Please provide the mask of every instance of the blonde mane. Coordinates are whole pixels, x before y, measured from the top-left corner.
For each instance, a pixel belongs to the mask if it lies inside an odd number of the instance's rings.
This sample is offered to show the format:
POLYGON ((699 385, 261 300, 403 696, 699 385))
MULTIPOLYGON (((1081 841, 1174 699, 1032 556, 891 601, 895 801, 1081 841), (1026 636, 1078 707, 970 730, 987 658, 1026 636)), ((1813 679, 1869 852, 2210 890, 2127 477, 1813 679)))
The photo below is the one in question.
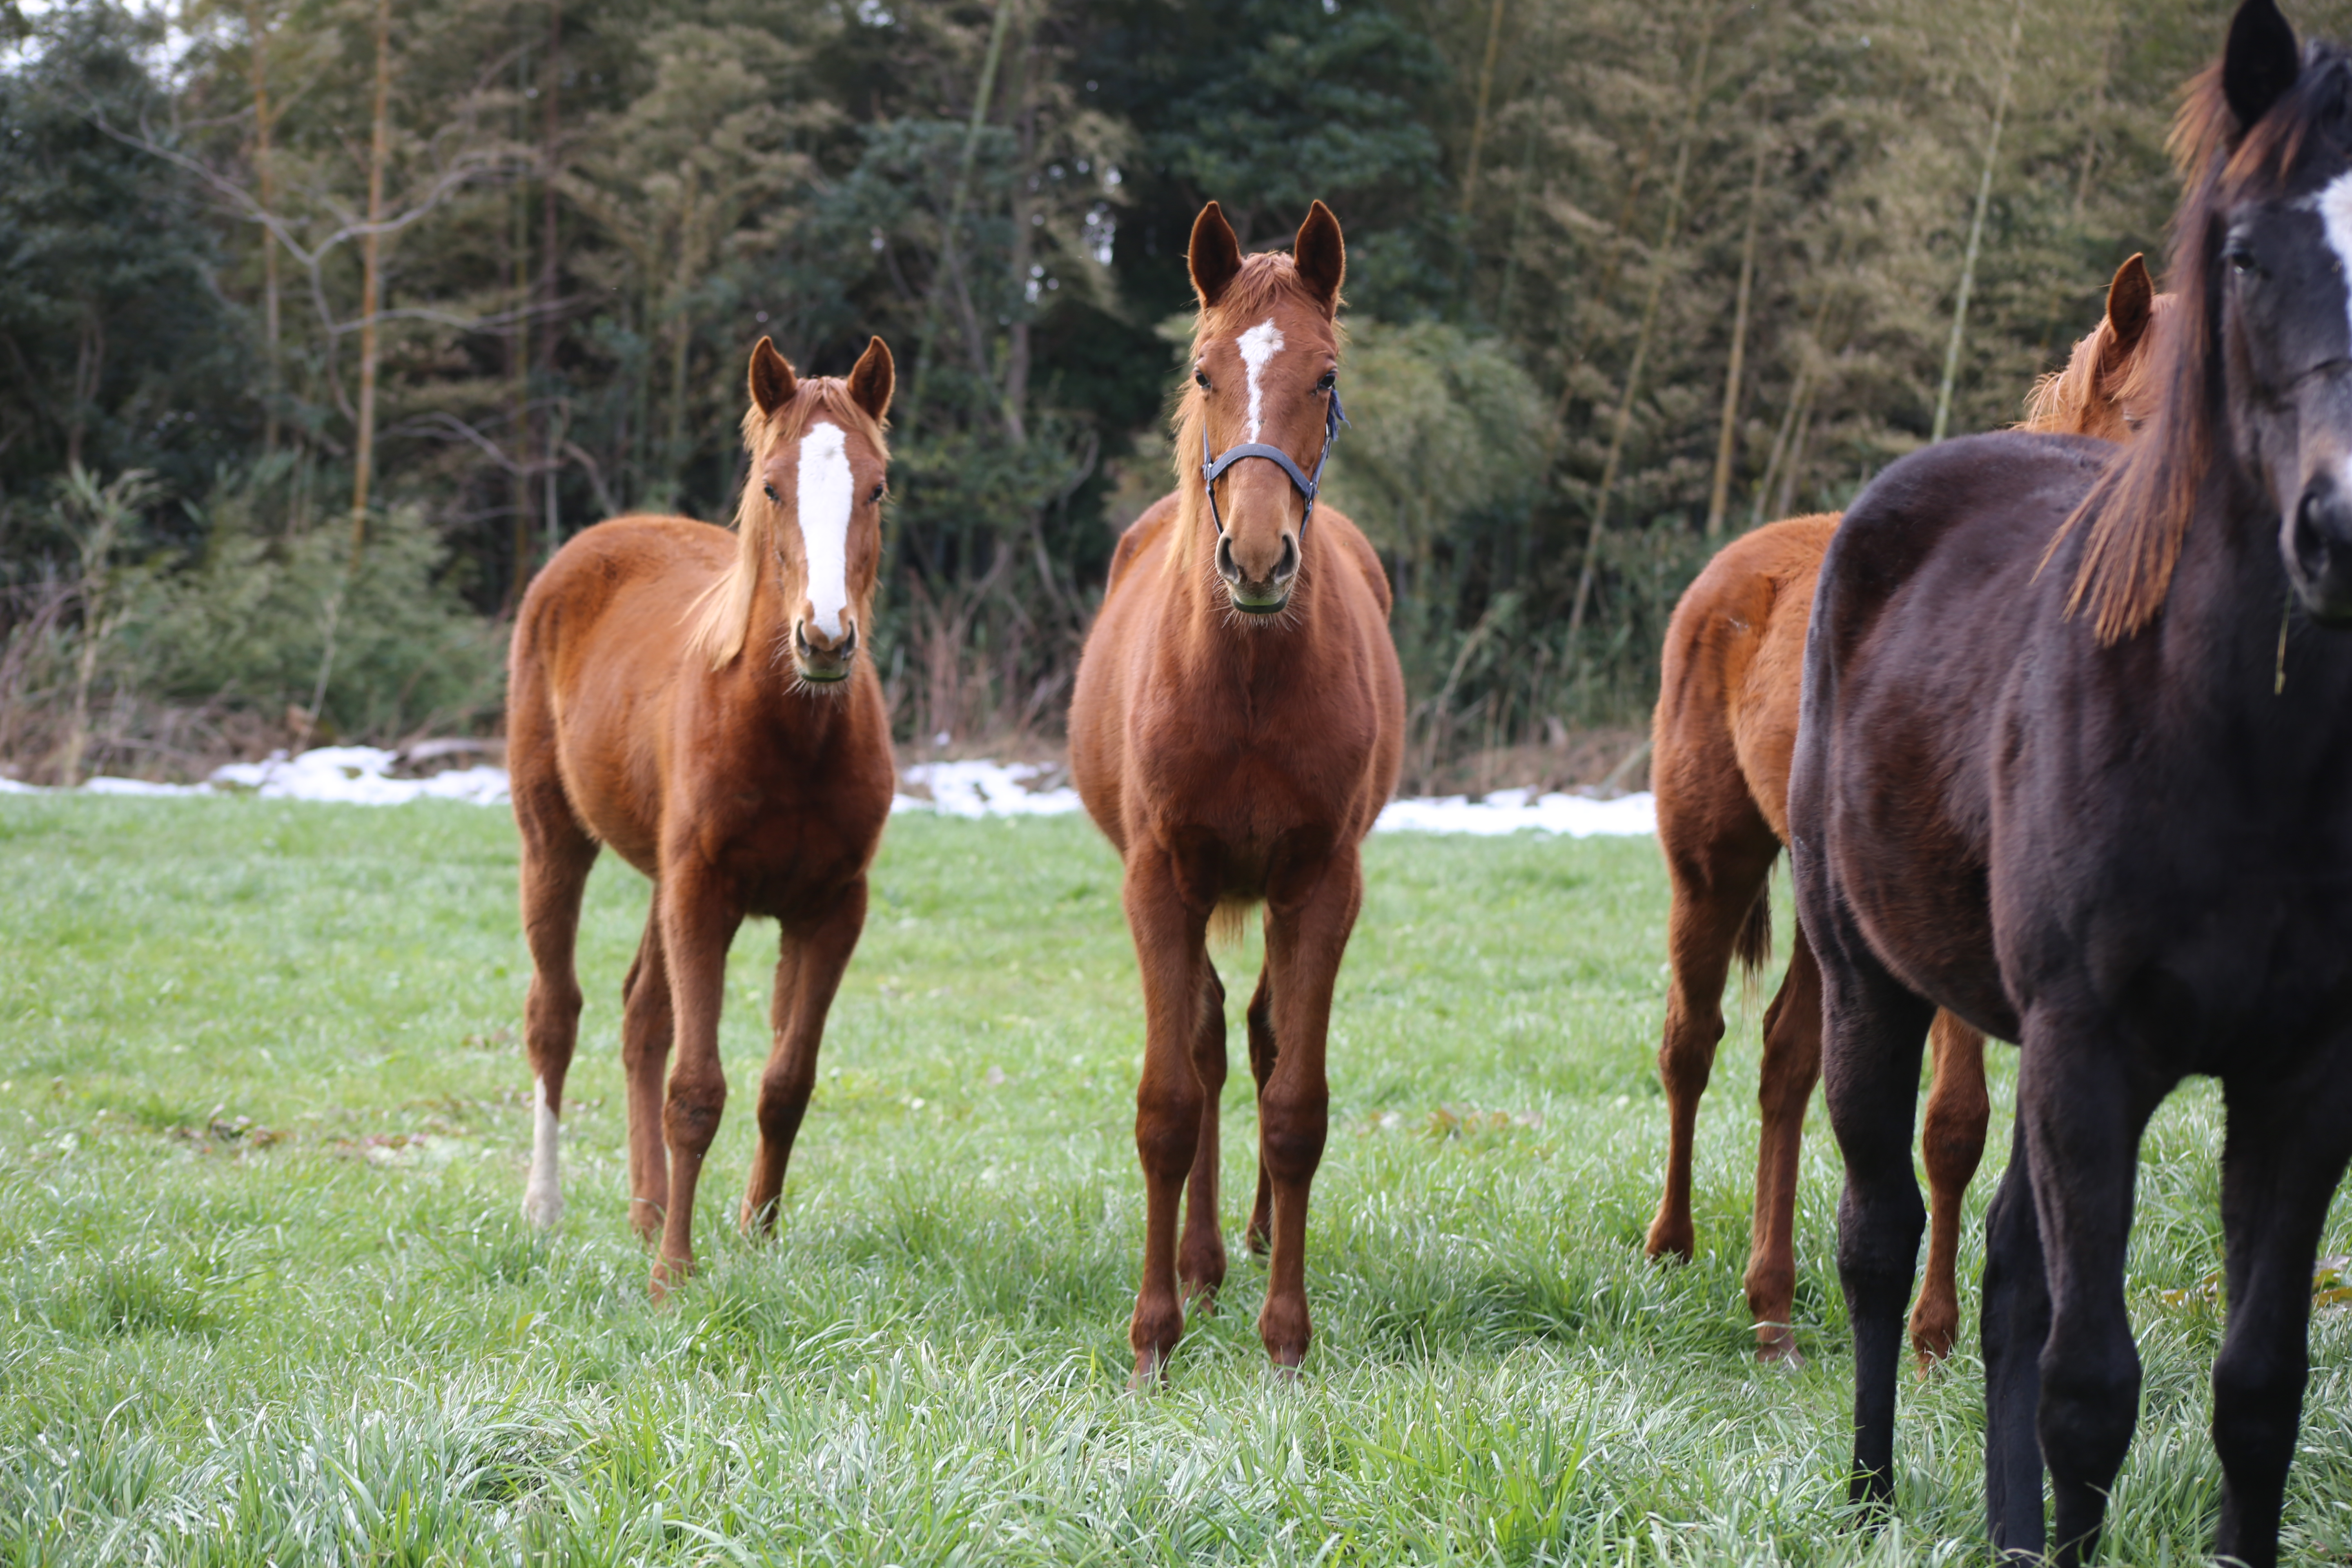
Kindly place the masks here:
POLYGON ((2038 377, 2027 395, 2025 416, 2015 428, 2032 433, 2086 434, 2100 405, 2147 403, 2157 387, 2156 359, 2147 335, 2165 331, 2175 303, 2170 294, 2158 294, 2151 300, 2151 314, 2141 341, 2122 379, 2104 386, 2116 338, 2112 321, 2103 316, 2099 325, 2077 342, 2064 368, 2038 377))
POLYGON ((737 556, 725 571, 690 602, 684 617, 689 653, 704 658, 712 670, 721 669, 740 655, 747 638, 761 559, 775 554, 773 534, 780 508, 753 504, 764 458, 778 447, 799 440, 821 415, 866 437, 886 465, 889 457, 883 426, 854 400, 844 377, 801 378, 793 395, 770 416, 752 404, 741 422, 742 439, 751 459, 736 511, 737 556))
MULTIPOLYGON (((1206 396, 1188 374, 1172 416, 1174 441, 1172 463, 1179 495, 1178 534, 1165 559, 1171 570, 1177 568, 1186 542, 1195 537, 1208 495, 1201 469, 1206 396)), ((1299 278, 1292 256, 1279 251, 1248 255, 1214 309, 1221 313, 1229 310, 1249 317, 1295 296, 1318 310, 1321 307, 1299 278)), ((1191 357, 1196 362, 1208 345, 1210 310, 1203 309, 1197 314, 1191 357)), ((1344 350, 1346 333, 1336 314, 1345 301, 1334 300, 1332 328, 1337 344, 1344 350)))

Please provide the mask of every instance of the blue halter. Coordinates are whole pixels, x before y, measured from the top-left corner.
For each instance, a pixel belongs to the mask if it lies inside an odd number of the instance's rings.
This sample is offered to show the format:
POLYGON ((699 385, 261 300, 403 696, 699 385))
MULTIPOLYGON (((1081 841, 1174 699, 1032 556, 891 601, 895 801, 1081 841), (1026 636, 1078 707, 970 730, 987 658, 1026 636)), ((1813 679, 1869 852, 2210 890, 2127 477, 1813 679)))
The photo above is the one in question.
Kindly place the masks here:
POLYGON ((1249 442, 1230 447, 1221 456, 1212 456, 1205 417, 1202 421, 1203 466, 1202 472, 1213 521, 1220 537, 1225 532, 1218 509, 1214 487, 1218 479, 1231 467, 1244 458, 1257 458, 1271 461, 1280 467, 1307 501, 1298 533, 1302 542, 1318 494, 1320 478, 1333 443, 1341 426, 1348 423, 1335 384, 1326 394, 1328 399, 1324 443, 1312 476, 1303 472, 1286 452, 1273 445, 1249 442))

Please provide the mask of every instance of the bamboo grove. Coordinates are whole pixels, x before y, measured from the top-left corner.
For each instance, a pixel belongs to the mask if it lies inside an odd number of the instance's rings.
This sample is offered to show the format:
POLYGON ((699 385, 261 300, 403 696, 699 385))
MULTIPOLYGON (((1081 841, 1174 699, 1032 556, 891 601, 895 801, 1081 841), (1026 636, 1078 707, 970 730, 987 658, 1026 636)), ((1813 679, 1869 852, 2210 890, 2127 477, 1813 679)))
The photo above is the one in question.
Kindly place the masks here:
MULTIPOLYGON (((838 374, 876 331, 900 353, 884 665, 901 738, 922 746, 1051 738, 1117 530, 1171 484, 1164 418, 1189 307, 1182 240, 1201 202, 1219 198, 1252 248, 1282 244, 1313 196, 1333 204, 1349 236, 1348 409, 1331 489, 1388 556, 1413 707, 1412 782, 1475 779, 1467 759, 1559 752, 1577 731, 1642 721, 1664 616, 1715 544, 1766 519, 1842 505, 1878 467, 1926 441, 2013 421, 2027 384, 2096 320, 2106 277, 2134 249, 2159 256, 2174 185, 2163 142, 2176 88, 2214 47, 2226 8, 2203 0, 189 0, 136 12, 89 0, 19 10, 0 0, 0 765, 26 778, 185 768, 227 749, 494 723, 503 614, 548 551, 600 517, 645 507, 730 516, 745 353, 767 332, 804 369, 838 374)), ((2344 33, 2352 5, 2298 10, 2306 31, 2344 33)))

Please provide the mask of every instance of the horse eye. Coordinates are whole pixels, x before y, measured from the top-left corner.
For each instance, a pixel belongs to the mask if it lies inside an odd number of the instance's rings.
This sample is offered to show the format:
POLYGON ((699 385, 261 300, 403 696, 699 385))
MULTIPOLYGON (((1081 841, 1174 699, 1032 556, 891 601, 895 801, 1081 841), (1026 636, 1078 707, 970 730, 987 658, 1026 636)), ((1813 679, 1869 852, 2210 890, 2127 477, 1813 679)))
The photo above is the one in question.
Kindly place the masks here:
POLYGON ((2233 274, 2244 277, 2259 275, 2260 268, 2251 249, 2240 244, 2232 244, 2225 252, 2223 259, 2233 274))
POLYGON ((885 496, 887 489, 887 483, 877 483, 874 488, 869 497, 869 504, 878 505, 885 496))
POLYGON ((1195 383, 1202 390, 1206 391, 1211 389, 1211 382, 1204 370, 1196 367, 1194 377, 1195 383))
POLYGON ((765 498, 772 503, 781 503, 781 499, 772 484, 763 484, 763 490, 765 498))
POLYGON ((1328 371, 1317 381, 1315 391, 1327 393, 1332 391, 1336 384, 1336 371, 1328 371))

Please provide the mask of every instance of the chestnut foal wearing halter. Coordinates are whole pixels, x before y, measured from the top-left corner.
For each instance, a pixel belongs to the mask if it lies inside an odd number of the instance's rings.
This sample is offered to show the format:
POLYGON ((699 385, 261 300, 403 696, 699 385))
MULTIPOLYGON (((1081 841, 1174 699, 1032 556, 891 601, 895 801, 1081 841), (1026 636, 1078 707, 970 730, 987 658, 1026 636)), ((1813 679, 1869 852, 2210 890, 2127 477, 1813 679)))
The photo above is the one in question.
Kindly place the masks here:
POLYGON ((1294 255, 1244 256, 1216 203, 1197 217, 1188 259, 1199 302, 1193 382, 1178 414, 1178 491, 1144 512, 1118 544, 1102 609, 1084 651, 1070 716, 1071 772, 1088 811, 1125 859, 1124 902, 1138 953, 1148 1020, 1136 1135, 1148 1194, 1143 1275, 1130 1329, 1139 1385, 1159 1377, 1185 1325, 1179 1292, 1209 1306, 1226 1272, 1217 1207, 1219 1098, 1227 1074, 1223 989, 1205 946, 1213 915, 1265 904, 1266 963, 1246 1016, 1260 1120, 1260 1177, 1249 1242, 1273 1250, 1259 1332, 1276 1364, 1297 1367, 1310 1341, 1304 1265, 1307 1199, 1327 1132, 1326 1039, 1334 981, 1362 898, 1359 848, 1398 778, 1404 717, 1402 673, 1386 623, 1391 598, 1371 546, 1346 518, 1314 500, 1322 461, 1341 420, 1335 381, 1344 247, 1338 220, 1318 201, 1297 235, 1294 255), (1189 1181, 1181 1251, 1177 1207, 1189 1181))
MULTIPOLYGON (((1769 872, 1786 839, 1787 784, 1797 725, 1806 630, 1819 567, 1840 518, 1825 513, 1774 522, 1735 541, 1717 555, 1679 601, 1665 639, 1652 763, 1660 841, 1673 884, 1669 944, 1673 976, 1658 1068, 1669 1105, 1670 1143, 1664 1190, 1645 1242, 1648 1256, 1690 1258, 1694 1244, 1689 1190, 1696 1116, 1724 1026, 1719 1000, 1735 955, 1752 976, 1769 956, 1769 872)), ((1821 1000, 1815 955, 1798 930, 1784 983, 1767 1011, 1759 1096, 1762 1119, 1746 1289, 1762 1361, 1793 1358, 1793 1220, 1801 1123, 1821 1068, 1821 1000)), ((1934 1076, 1921 1138, 1933 1216, 1928 1259, 1908 1328, 1920 1366, 1950 1353, 1959 1321, 1955 1272, 1962 1200, 1980 1159, 1989 1114, 1980 1034, 1942 1012, 1933 1025, 1934 1076)), ((2143 259, 2135 254, 2113 276, 2103 321, 2074 346, 2067 367, 2035 383, 2021 429, 2127 440, 2156 401, 2152 327, 2173 307, 2170 296, 2157 296, 2143 259)))
POLYGON ((867 869, 887 816, 896 782, 885 704, 871 659, 857 658, 879 566, 887 450, 880 426, 895 384, 890 351, 874 338, 848 378, 800 378, 764 337, 752 353, 744 437, 751 457, 735 532, 680 517, 626 516, 584 530, 530 584, 513 635, 509 710, 512 799, 521 835, 521 904, 533 963, 525 1044, 535 1076, 536 1134, 524 1213, 542 1228, 559 1218, 558 1118, 582 1007, 573 954, 583 889, 601 845, 608 844, 655 882, 649 921, 625 982, 623 1029, 634 1225, 658 1247, 651 1284, 656 1299, 691 1268, 695 1190, 727 1096, 717 1041, 726 957, 738 926, 750 914, 777 918, 782 933, 771 1010, 773 1043, 758 1100, 759 1142, 740 1216, 745 1228, 772 1228, 792 1146, 810 1098, 824 1018, 866 918, 867 869), (664 1100, 663 1072, 675 1041, 677 1060, 664 1100))

